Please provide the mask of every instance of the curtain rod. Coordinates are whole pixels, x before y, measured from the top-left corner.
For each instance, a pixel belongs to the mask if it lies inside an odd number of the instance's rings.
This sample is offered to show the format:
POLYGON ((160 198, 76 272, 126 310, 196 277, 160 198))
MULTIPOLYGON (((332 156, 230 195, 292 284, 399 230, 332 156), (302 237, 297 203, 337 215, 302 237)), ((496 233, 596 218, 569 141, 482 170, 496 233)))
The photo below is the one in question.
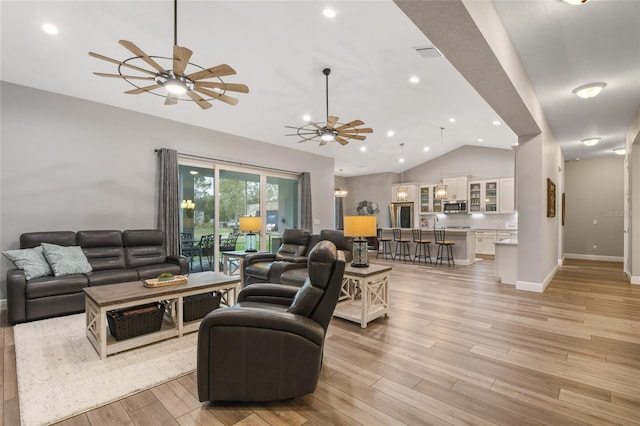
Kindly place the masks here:
MULTIPOLYGON (((235 165, 253 168, 258 169, 278 172, 297 175, 300 176, 304 173, 302 172, 297 172, 289 170, 280 169, 249 164, 235 161, 227 160, 204 156, 191 154, 182 153, 178 152, 179 156, 185 157, 193 159, 199 159, 204 160, 213 161, 226 164, 235 165)), ((154 154, 160 152, 160 149, 154 149, 154 154)))

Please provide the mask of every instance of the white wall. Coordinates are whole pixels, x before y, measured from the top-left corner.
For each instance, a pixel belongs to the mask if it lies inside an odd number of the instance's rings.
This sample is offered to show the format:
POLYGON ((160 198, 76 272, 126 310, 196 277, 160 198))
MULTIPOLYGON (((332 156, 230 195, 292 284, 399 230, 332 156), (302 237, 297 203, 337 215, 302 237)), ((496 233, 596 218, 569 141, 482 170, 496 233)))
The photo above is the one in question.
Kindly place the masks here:
MULTIPOLYGON (((122 109, 2 82, 1 86, 0 195, 0 249, 5 250, 19 248, 19 236, 22 232, 52 230, 114 229, 156 228, 156 148, 174 148, 177 152, 297 172, 309 171, 311 175, 313 216, 319 223, 314 226, 314 233, 324 228, 333 228, 333 159, 163 119, 122 109)), ((3 256, 0 271, 0 298, 5 298, 6 270, 14 266, 3 256)))

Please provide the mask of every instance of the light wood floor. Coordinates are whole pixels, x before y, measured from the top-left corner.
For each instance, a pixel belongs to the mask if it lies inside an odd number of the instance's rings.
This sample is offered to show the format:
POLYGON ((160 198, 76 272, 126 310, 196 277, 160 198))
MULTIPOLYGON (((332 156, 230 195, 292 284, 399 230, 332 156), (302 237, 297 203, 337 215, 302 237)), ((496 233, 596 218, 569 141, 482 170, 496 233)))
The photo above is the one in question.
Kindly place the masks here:
MULTIPOLYGON (((200 404, 196 396, 195 373, 62 422, 61 425, 284 425, 344 425, 420 424, 577 425, 640 424, 640 287, 626 284, 620 263, 573 261, 562 267, 544 294, 517 292, 511 287, 497 284, 493 276, 493 259, 486 258, 472 266, 436 267, 380 261, 393 264, 390 318, 376 320, 363 330, 356 324, 334 318, 327 336, 323 371, 315 393, 294 400, 264 404, 200 404)), ((1 329, 3 403, 0 407, 5 425, 19 425, 13 332, 4 319, 1 329)), ((51 391, 64 392, 63 383, 51 391)))

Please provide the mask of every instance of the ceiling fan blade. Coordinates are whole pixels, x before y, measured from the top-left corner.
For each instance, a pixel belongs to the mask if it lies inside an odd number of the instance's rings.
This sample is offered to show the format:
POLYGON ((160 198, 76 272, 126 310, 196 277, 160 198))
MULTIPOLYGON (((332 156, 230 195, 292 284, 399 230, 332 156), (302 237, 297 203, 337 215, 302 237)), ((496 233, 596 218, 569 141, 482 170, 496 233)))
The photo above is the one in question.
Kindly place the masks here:
POLYGON ((148 74, 155 76, 157 74, 156 73, 136 66, 128 64, 124 62, 107 57, 93 52, 89 52, 89 55, 95 58, 99 59, 119 65, 148 74))
POLYGON ((212 104, 207 101, 200 96, 199 94, 194 91, 189 90, 185 93, 193 100, 203 109, 207 109, 213 106, 212 105, 212 104))
POLYGON ((201 93, 231 105, 235 105, 238 103, 238 99, 213 91, 204 88, 199 85, 199 83, 196 83, 195 90, 201 93))
POLYGON ((341 137, 351 139, 361 140, 365 140, 366 138, 365 136, 346 134, 339 134, 341 137))
POLYGON ((178 75, 182 75, 186 67, 193 52, 187 48, 175 45, 173 47, 173 70, 174 74, 178 75))
POLYGON ((105 77, 116 78, 120 78, 136 80, 156 80, 154 79, 156 78, 152 77, 134 76, 117 74, 113 74, 94 72, 94 74, 100 76, 105 77))
POLYGON ((246 85, 242 84, 223 83, 219 82, 212 82, 202 81, 197 83, 199 86, 210 88, 218 88, 222 90, 237 92, 244 93, 249 93, 249 89, 246 85))
POLYGON ((327 125, 327 129, 332 130, 337 122, 338 122, 338 117, 333 116, 329 116, 328 118, 327 125))
POLYGON ((170 93, 168 93, 166 97, 164 105, 174 105, 178 103, 178 99, 177 95, 170 93))
POLYGON ((354 120, 350 122, 339 126, 336 128, 335 129, 336 131, 340 131, 347 128, 353 128, 357 126, 364 125, 364 124, 365 123, 360 120, 354 120))
POLYGON ((159 72, 163 72, 166 70, 163 68, 133 43, 129 41, 125 40, 120 40, 119 43, 137 56, 142 57, 140 58, 159 72))
POLYGON ((346 140, 342 138, 339 136, 335 136, 334 139, 339 143, 344 146, 345 145, 349 143, 348 140, 346 140))
POLYGON ((323 128, 316 123, 314 122, 309 122, 308 125, 310 125, 314 127, 319 130, 323 130, 323 128))
POLYGON ((354 128, 350 128, 348 129, 341 130, 335 129, 340 133, 353 133, 357 134, 364 133, 373 133, 373 129, 369 128, 359 128, 361 129, 354 128))
POLYGON ((123 93, 130 94, 139 94, 145 92, 151 91, 156 89, 157 88, 162 87, 158 84, 154 84, 156 85, 148 86, 131 90, 125 92, 123 93))
POLYGON ((203 70, 187 75, 186 77, 193 81, 197 80, 210 78, 231 75, 236 74, 235 70, 225 63, 220 65, 203 70))

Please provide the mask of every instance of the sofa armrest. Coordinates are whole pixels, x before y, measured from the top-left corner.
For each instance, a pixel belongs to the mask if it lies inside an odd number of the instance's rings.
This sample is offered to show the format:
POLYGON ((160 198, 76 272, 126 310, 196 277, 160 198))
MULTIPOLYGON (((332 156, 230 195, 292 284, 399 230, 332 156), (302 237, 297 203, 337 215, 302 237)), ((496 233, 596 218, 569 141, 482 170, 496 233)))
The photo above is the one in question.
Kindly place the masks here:
POLYGON ((11 269, 7 271, 7 301, 8 319, 11 324, 14 324, 26 321, 26 277, 24 271, 17 269, 11 269))
POLYGON ((271 253, 256 253, 250 254, 245 256, 243 262, 244 268, 254 263, 263 262, 270 262, 275 260, 275 255, 271 253))
POLYGON ((306 266, 308 260, 307 256, 293 255, 279 256, 277 254, 275 260, 278 261, 293 263, 301 263, 305 265, 306 266))
POLYGON ((253 302, 272 303, 286 306, 290 306, 296 294, 299 290, 299 287, 277 284, 272 284, 253 284, 242 289, 238 296, 238 302, 248 301, 253 302))
POLYGON ((178 256, 168 256, 167 255, 166 260, 168 263, 172 263, 180 266, 180 270, 181 274, 186 275, 184 274, 189 274, 190 269, 189 264, 189 260, 187 257, 180 255, 176 255, 178 256))
POLYGON ((307 261, 305 256, 305 261, 300 263, 285 261, 273 261, 269 270, 269 282, 274 283, 281 283, 280 278, 283 272, 294 269, 302 269, 307 268, 307 261))

